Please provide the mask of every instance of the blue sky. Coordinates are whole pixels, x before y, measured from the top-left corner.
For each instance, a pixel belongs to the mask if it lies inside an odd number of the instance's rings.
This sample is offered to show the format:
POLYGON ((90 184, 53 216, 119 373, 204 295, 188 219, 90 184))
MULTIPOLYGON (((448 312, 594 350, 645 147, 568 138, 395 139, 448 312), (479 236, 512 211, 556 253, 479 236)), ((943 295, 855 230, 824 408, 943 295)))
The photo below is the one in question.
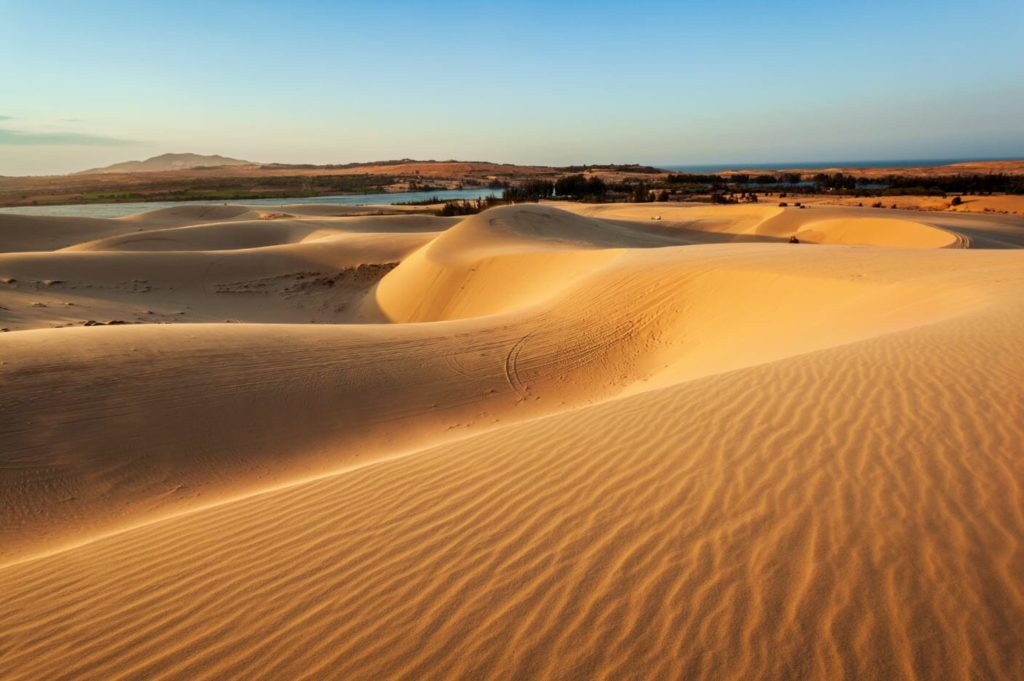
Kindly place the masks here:
POLYGON ((798 0, 702 2, 259 2, 61 2, 42 0, 0 0, 0 175, 60 172, 171 151, 217 153, 260 161, 326 163, 406 157, 548 163, 618 162, 703 163, 967 157, 1024 157, 1024 1, 827 3, 798 0))

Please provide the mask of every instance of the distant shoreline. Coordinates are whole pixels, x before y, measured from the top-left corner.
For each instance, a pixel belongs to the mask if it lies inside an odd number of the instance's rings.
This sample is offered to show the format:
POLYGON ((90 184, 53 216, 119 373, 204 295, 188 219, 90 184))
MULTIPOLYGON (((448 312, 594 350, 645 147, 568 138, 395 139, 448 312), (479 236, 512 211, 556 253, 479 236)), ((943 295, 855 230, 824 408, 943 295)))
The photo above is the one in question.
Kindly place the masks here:
POLYGON ((786 176, 786 185, 796 185, 791 176, 800 175, 807 181, 820 174, 842 174, 871 189, 863 180, 881 180, 893 176, 928 179, 924 183, 900 185, 920 193, 986 191, 1020 191, 1019 178, 990 184, 949 182, 950 177, 1024 177, 1024 160, 988 160, 930 159, 922 160, 855 161, 813 165, 776 163, 747 165, 689 166, 667 164, 663 167, 634 164, 591 164, 557 167, 516 165, 473 161, 383 161, 372 164, 336 166, 240 165, 142 172, 80 174, 60 176, 0 177, 0 207, 193 201, 246 203, 263 199, 313 199, 317 197, 494 189, 537 182, 553 182, 579 173, 600 180, 624 198, 638 190, 675 190, 688 183, 705 185, 705 194, 735 179, 740 186, 754 181, 759 187, 772 184, 768 175, 786 176), (677 175, 702 175, 688 180, 677 175), (712 182, 710 176, 722 178, 712 182))
POLYGON ((153 210, 191 204, 226 204, 265 207, 308 205, 362 206, 369 205, 396 206, 409 205, 419 201, 435 198, 442 202, 452 200, 465 201, 501 194, 498 190, 479 188, 471 189, 416 192, 396 192, 317 196, 313 197, 268 197, 227 200, 196 199, 173 201, 139 201, 127 202, 50 204, 31 206, 0 206, 0 213, 50 216, 108 218, 120 217, 153 210))
POLYGON ((1017 157, 989 158, 960 157, 962 158, 869 160, 812 161, 790 162, 707 164, 652 164, 657 167, 674 172, 686 172, 711 173, 752 170, 847 169, 874 169, 936 167, 958 164, 973 163, 1011 162, 1023 160, 1017 157))

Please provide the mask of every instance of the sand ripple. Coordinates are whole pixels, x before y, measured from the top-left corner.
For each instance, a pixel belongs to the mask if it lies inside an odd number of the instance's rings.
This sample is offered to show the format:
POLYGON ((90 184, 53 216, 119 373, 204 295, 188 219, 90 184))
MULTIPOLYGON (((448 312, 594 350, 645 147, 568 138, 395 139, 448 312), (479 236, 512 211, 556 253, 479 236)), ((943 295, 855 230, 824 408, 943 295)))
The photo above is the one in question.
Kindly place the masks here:
MULTIPOLYGON (((16 679, 266 678, 413 679, 1024 679, 1024 305, 1020 300, 1024 264, 1015 253, 880 250, 724 243, 618 255, 596 265, 592 276, 574 270, 585 244, 559 245, 573 260, 571 277, 544 269, 552 290, 529 305, 483 300, 465 281, 511 270, 441 260, 397 269, 404 281, 438 275, 462 303, 404 308, 459 319, 303 335, 284 327, 257 344, 244 330, 200 333, 201 347, 229 338, 219 354, 200 355, 231 367, 247 348, 261 347, 266 359, 245 374, 209 373, 213 396, 196 409, 230 404, 232 430, 259 427, 238 417, 246 402, 225 391, 238 376, 250 376, 247 392, 271 403, 276 386, 287 385, 289 413, 299 415, 306 381, 315 381, 323 403, 293 426, 327 458, 346 455, 306 432, 331 423, 331 408, 354 409, 346 375, 378 397, 366 409, 368 429, 392 427, 376 444, 398 450, 405 424, 415 424, 419 445, 402 455, 292 483, 273 463, 273 446, 260 453, 277 489, 255 482, 201 508, 0 568, 0 677, 16 679), (446 439, 435 428, 479 410, 483 399, 502 420, 446 439), (323 365, 332 348, 353 353, 350 365, 332 372, 323 365), (461 313, 486 303, 486 316, 466 320, 461 313), (387 401, 377 390, 405 380, 387 401), (283 351, 289 338, 302 339, 299 350, 283 351)), ((248 463, 202 455, 225 477, 248 463)), ((129 431, 138 412, 107 399, 129 431)), ((95 475, 114 481, 114 468, 137 465, 128 457, 95 475)), ((19 401, 7 414, 30 414, 33 405, 19 401)), ((145 398, 143 377, 131 384, 135 400, 145 398)), ((110 353, 122 331, 105 329, 110 353)), ((31 350, 14 344, 25 369, 31 350)), ((520 237, 501 235, 503 254, 520 237)), ((520 242, 513 257, 531 262, 520 242)))

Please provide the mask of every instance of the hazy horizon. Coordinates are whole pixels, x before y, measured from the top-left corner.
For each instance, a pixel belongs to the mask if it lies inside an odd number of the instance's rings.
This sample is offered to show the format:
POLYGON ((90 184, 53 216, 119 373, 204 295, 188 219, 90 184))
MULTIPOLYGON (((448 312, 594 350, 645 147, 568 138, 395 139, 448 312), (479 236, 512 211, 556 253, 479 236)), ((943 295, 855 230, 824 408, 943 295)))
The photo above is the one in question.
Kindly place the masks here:
MULTIPOLYGON (((647 165, 669 171, 692 172, 719 172, 727 170, 772 170, 844 168, 875 168, 924 167, 966 162, 990 162, 1024 160, 1018 157, 969 157, 900 159, 832 159, 820 161, 816 160, 785 160, 749 162, 741 161, 726 163, 703 163, 699 164, 679 163, 645 164, 632 161, 621 161, 616 164, 626 165, 630 164, 647 165)), ((400 159, 381 159, 350 161, 327 161, 320 165, 338 165, 408 160, 412 162, 436 162, 507 163, 500 159, 471 158, 461 159, 450 158, 420 159, 404 158, 400 159)), ((142 158, 126 158, 114 163, 147 161, 161 156, 188 155, 193 152, 165 152, 154 157, 142 158)), ((307 161, 285 162, 269 159, 234 159, 250 161, 255 164, 285 164, 308 165, 307 161)), ((585 163, 573 162, 549 165, 553 167, 577 167, 583 165, 598 166, 615 164, 596 160, 585 163)), ((53 174, 70 174, 102 168, 98 167, 53 174)), ((546 164, 528 162, 516 165, 527 166, 542 166, 546 164)), ((47 173, 34 173, 25 176, 43 176, 47 173)))
POLYGON ((751 1, 715 4, 640 2, 624 17, 610 3, 500 4, 451 2, 336 5, 308 0, 283 11, 276 3, 158 3, 141 8, 126 2, 77 3, 1 1, 9 36, 0 46, 0 63, 8 64, 0 110, 0 175, 64 173, 172 152, 215 154, 265 162, 340 163, 400 158, 473 159, 525 164, 640 163, 662 166, 831 162, 844 159, 971 159, 1024 157, 1024 87, 1019 79, 1024 47, 1015 34, 1024 16, 1021 3, 986 0, 966 8, 953 3, 867 3, 840 8, 788 1, 767 8, 751 1))

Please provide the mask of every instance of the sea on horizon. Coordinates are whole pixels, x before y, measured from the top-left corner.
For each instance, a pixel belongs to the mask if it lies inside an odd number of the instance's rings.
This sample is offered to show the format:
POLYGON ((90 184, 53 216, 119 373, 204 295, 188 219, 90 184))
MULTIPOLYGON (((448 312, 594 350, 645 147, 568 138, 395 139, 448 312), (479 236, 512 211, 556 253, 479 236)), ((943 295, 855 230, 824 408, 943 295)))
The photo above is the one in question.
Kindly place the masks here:
POLYGON ((692 164, 652 164, 656 167, 677 172, 706 173, 714 173, 726 171, 751 170, 823 169, 828 168, 888 168, 941 166, 955 163, 1017 160, 1010 158, 988 158, 984 159, 966 157, 962 158, 926 159, 855 160, 787 162, 761 163, 692 164))

